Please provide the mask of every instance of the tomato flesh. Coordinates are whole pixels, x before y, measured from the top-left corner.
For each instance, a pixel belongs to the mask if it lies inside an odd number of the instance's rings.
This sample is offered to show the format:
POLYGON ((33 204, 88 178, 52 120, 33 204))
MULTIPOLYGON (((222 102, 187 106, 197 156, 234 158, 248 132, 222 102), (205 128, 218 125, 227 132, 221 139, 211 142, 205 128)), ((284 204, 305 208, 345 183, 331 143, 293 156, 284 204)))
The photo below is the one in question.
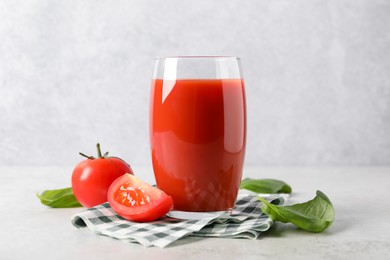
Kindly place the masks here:
POLYGON ((173 201, 171 197, 159 189, 152 186, 144 182, 130 174, 124 174, 124 175, 115 180, 111 185, 108 191, 108 201, 112 209, 119 215, 128 220, 139 222, 146 222, 155 220, 165 215, 173 206, 173 201))
POLYGON ((150 196, 148 196, 142 188, 138 187, 132 187, 130 182, 120 186, 118 190, 114 192, 114 200, 119 203, 125 206, 130 207, 135 207, 143 205, 149 205, 151 204, 151 200, 150 196))

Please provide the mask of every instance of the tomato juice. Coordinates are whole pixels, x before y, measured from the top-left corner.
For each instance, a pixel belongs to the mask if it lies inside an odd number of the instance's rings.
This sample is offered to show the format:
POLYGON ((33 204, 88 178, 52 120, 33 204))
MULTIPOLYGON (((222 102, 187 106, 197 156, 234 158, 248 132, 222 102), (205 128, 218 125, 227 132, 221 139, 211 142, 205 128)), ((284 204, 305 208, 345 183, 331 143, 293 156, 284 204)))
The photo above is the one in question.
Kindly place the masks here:
POLYGON ((151 87, 150 131, 152 160, 157 186, 173 198, 175 210, 204 212, 227 210, 233 208, 237 195, 242 174, 245 154, 246 140, 246 103, 243 79, 184 79, 170 80, 154 79, 151 87))

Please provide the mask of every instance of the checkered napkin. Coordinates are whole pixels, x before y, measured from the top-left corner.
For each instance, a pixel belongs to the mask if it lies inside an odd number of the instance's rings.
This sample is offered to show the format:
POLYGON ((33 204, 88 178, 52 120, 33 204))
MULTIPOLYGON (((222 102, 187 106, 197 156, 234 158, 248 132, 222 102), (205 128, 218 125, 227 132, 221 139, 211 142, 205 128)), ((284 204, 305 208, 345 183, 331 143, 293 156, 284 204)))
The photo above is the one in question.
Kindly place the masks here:
MULTIPOLYGON (((199 219, 185 220, 173 218, 166 216, 157 221, 145 223, 137 223, 126 220, 119 216, 113 211, 108 203, 102 204, 75 215, 71 219, 72 223, 76 228, 83 229, 88 229, 98 234, 105 235, 116 239, 139 243, 145 246, 155 246, 163 248, 184 237, 188 236, 211 237, 240 238, 256 239, 263 232, 269 229, 273 222, 269 217, 261 212, 260 207, 260 202, 256 197, 257 195, 240 191, 239 195, 234 208, 232 212, 199 219)), ((281 194, 263 195, 267 200, 277 205, 283 205, 287 199, 287 195, 281 194)))

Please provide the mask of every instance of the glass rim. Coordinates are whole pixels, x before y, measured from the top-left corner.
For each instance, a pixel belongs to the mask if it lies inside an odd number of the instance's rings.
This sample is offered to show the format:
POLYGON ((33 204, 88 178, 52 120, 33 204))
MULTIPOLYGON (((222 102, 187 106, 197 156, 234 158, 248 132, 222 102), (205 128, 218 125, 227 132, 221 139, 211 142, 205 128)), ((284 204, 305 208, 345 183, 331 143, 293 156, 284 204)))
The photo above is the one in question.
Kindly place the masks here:
POLYGON ((222 59, 224 60, 229 59, 240 60, 240 58, 236 56, 210 55, 198 55, 200 56, 194 55, 180 55, 178 56, 170 56, 160 57, 156 57, 155 60, 165 60, 169 59, 186 60, 191 60, 189 59, 198 60, 208 60, 206 59, 213 60, 217 60, 222 59))

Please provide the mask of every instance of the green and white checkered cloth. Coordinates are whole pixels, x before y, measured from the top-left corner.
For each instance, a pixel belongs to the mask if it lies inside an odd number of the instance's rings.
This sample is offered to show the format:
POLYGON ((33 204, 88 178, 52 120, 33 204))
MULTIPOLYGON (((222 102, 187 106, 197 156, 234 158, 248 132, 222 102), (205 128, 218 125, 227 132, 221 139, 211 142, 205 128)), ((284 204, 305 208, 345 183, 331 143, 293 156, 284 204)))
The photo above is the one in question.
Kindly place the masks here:
MULTIPOLYGON (((230 214, 225 213, 215 216, 198 219, 185 220, 181 219, 177 219, 166 216, 159 220, 151 222, 143 223, 132 222, 124 219, 118 215, 113 211, 108 203, 102 204, 77 214, 72 217, 71 221, 74 226, 79 229, 87 229, 101 235, 105 235, 116 239, 139 243, 145 246, 156 246, 162 248, 166 247, 178 240, 187 236, 210 237, 257 239, 262 233, 270 228, 274 221, 260 211, 261 202, 257 199, 255 194, 240 191, 239 195, 234 208, 230 214)), ((285 204, 288 196, 284 194, 275 194, 273 195, 261 195, 274 204, 279 205, 285 204)))

